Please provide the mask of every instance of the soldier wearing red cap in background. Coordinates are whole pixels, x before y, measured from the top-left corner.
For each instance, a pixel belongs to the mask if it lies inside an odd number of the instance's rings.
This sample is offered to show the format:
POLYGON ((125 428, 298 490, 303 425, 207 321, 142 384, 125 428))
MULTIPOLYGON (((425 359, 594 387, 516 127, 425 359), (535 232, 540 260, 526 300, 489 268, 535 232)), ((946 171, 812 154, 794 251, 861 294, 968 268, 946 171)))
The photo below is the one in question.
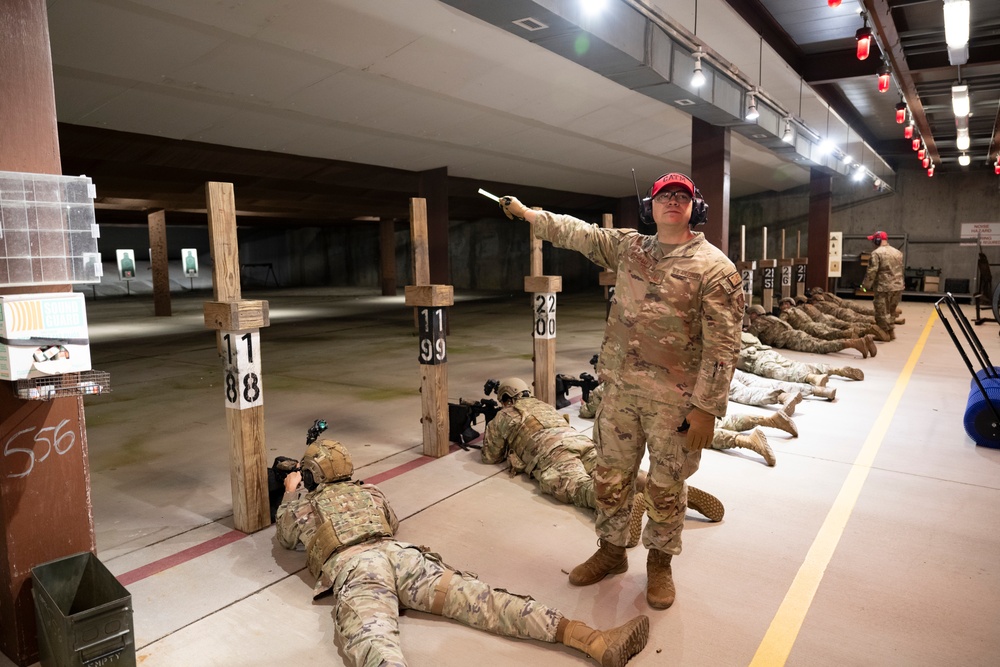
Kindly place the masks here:
POLYGON ((656 609, 670 607, 675 597, 670 558, 680 553, 687 494, 686 480, 698 469, 702 449, 712 442, 716 418, 726 414, 729 385, 739 350, 744 304, 741 279, 732 262, 691 227, 706 221, 708 208, 690 177, 672 172, 657 178, 641 207, 640 218, 656 225, 656 235, 643 235, 635 230, 601 228, 569 216, 531 210, 511 196, 499 198, 506 216, 531 222, 535 236, 580 252, 599 265, 616 272, 617 279, 597 369, 606 391, 596 418, 594 438, 598 456, 594 472, 599 550, 569 574, 573 585, 588 585, 629 568, 625 547, 637 472, 647 446, 651 457, 645 494, 649 520, 642 535, 647 550, 647 602, 656 609))
POLYGON ((895 339, 894 327, 896 310, 900 302, 904 284, 903 259, 902 253, 888 243, 888 237, 885 231, 877 231, 868 237, 876 247, 871 254, 866 274, 861 289, 874 291, 874 307, 876 324, 889 334, 890 340, 895 339))

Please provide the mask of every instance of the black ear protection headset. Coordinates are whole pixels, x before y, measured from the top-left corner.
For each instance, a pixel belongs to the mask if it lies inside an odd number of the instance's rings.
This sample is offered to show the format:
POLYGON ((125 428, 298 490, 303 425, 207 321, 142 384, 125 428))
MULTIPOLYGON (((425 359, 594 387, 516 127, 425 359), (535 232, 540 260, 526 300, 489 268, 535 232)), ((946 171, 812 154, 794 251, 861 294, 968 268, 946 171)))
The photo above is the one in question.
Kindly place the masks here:
MULTIPOLYGON (((708 205, 705 201, 699 189, 695 187, 692 205, 692 211, 689 226, 692 227, 706 223, 708 219, 708 205)), ((647 197, 640 198, 636 184, 636 193, 639 200, 639 218, 642 223, 649 225, 655 226, 655 223, 652 212, 652 198, 650 194, 652 191, 652 185, 647 191, 647 197)), ((672 172, 667 172, 656 178, 653 183, 654 184, 662 178, 672 172)), ((633 179, 635 180, 634 169, 633 171, 633 179)))

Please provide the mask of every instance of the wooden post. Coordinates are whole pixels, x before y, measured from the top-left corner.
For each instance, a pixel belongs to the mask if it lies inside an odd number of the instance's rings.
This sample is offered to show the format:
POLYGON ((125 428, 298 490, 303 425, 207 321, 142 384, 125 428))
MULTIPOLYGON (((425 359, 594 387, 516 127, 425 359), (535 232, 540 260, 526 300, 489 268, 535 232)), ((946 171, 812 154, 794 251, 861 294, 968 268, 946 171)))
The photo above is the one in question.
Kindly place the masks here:
POLYGON ((218 331, 220 351, 224 361, 223 388, 230 448, 231 481, 235 528, 248 534, 270 526, 264 418, 259 329, 269 325, 268 301, 241 299, 239 262, 233 184, 208 181, 206 188, 210 248, 213 264, 214 301, 204 303, 204 318, 206 327, 218 331))
POLYGON ((756 267, 755 261, 745 261, 745 237, 746 225, 741 225, 740 250, 740 261, 736 263, 736 268, 740 273, 742 280, 742 287, 745 297, 744 325, 748 324, 748 315, 747 311, 752 304, 753 292, 753 278, 756 267))
MULTIPOLYGON (((0 381, 0 442, 4 442, 4 456, 0 457, 0 650, 20 667, 38 661, 37 633, 32 592, 31 567, 80 552, 96 552, 91 501, 86 423, 82 397, 61 397, 50 401, 22 400, 17 396, 13 382, 0 381)), ((5 98, 0 107, 0 170, 61 175, 61 165, 45 0, 5 0, 0 3, 0 90, 5 98)), ((69 284, 32 287, 0 287, 0 293, 69 292, 69 284)))
POLYGON ((395 296, 397 292, 396 252, 395 235, 395 225, 394 220, 383 220, 379 221, 380 229, 380 268, 381 290, 383 296, 395 296))
POLYGON ((561 276, 546 276, 542 274, 542 241, 534 237, 533 230, 529 227, 531 250, 530 275, 524 278, 524 290, 532 295, 532 305, 534 312, 533 345, 534 379, 534 396, 540 400, 555 406, 556 402, 555 379, 556 323, 556 294, 561 291, 561 276))
POLYGON ((418 359, 421 370, 421 420, 423 435, 423 452, 425 456, 442 457, 449 452, 448 427, 448 391, 446 335, 447 325, 445 308, 454 304, 453 286, 449 285, 430 285, 430 273, 426 199, 413 197, 410 201, 410 228, 413 253, 414 279, 415 285, 405 286, 405 304, 414 307, 419 331, 419 346, 418 359))
POLYGON ((151 263, 154 298, 154 315, 159 316, 172 316, 169 282, 169 273, 167 249, 167 241, 165 225, 165 211, 161 209, 147 213, 151 254, 151 263))
POLYGON ((793 268, 794 261, 790 258, 786 258, 785 251, 786 230, 782 228, 781 233, 781 244, 780 242, 781 254, 778 263, 780 270, 781 289, 780 290, 782 298, 791 297, 792 293, 793 273, 793 268))

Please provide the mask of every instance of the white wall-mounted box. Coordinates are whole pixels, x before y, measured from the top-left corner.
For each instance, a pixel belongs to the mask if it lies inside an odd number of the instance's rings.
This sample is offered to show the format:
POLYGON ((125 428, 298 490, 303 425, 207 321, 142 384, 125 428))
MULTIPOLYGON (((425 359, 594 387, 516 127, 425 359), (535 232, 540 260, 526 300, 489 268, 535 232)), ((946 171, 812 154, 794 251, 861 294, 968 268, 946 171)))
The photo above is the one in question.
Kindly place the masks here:
POLYGON ((64 292, 12 295, 0 295, 0 380, 15 380, 91 370, 91 361, 84 294, 80 293, 64 292))

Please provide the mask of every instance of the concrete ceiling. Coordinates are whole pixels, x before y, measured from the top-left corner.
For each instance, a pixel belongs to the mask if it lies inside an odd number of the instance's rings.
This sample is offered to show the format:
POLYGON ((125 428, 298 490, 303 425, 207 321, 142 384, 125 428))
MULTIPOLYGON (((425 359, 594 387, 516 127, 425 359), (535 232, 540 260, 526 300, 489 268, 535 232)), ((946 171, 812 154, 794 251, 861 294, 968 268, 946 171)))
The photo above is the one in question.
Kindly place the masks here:
MULTIPOLYGON (((577 64, 435 0, 49 0, 48 12, 59 123, 188 141, 416 171, 447 167, 449 176, 485 182, 499 182, 617 198, 633 195, 632 168, 642 186, 666 170, 690 171, 691 118, 682 111, 620 85, 577 64)), ((807 184, 808 170, 732 133, 732 197, 807 184)), ((713 32, 745 35, 748 27, 728 9, 714 19, 713 32)), ((94 174, 99 194, 104 192, 99 172, 94 174)))

